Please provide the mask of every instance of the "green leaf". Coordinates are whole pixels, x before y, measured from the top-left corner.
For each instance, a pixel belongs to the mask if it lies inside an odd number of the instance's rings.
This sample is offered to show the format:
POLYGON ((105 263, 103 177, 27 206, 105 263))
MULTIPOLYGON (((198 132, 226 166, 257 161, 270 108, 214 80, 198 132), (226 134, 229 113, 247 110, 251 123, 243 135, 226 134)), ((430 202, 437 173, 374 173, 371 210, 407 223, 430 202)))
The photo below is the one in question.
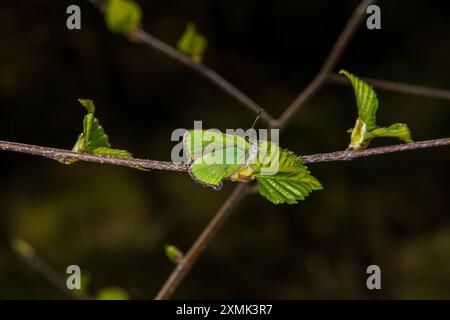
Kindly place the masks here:
POLYGON ((366 134, 366 139, 371 139, 377 137, 394 137, 399 139, 407 143, 412 143, 413 141, 411 137, 411 133, 407 125, 408 124, 400 123, 395 123, 397 124, 393 124, 386 128, 384 127, 380 127, 375 129, 371 131, 366 134))
POLYGON ((189 22, 184 33, 177 43, 177 47, 179 51, 191 57, 194 61, 199 62, 202 60, 203 54, 206 49, 207 45, 207 39, 196 31, 195 23, 189 22))
POLYGON ((105 19, 107 26, 109 30, 116 33, 129 34, 135 32, 139 29, 141 22, 142 15, 142 11, 138 4, 131 0, 108 0, 105 7, 104 14, 105 19))
POLYGON ((165 251, 166 255, 171 262, 177 264, 181 261, 184 255, 183 254, 178 248, 172 245, 165 245, 165 251))
MULTIPOLYGON (((75 152, 85 152, 94 154, 125 158, 132 158, 132 154, 126 150, 112 149, 109 140, 109 138, 100 124, 98 119, 95 116, 95 106, 92 100, 86 99, 79 99, 78 101, 85 107, 88 113, 83 120, 83 131, 79 136, 72 150, 75 152)), ((71 164, 77 161, 73 159, 60 158, 59 161, 64 164, 71 164)))
POLYGON ((358 110, 358 115, 361 120, 365 122, 367 131, 369 131, 376 127, 376 114, 378 107, 378 101, 377 96, 375 92, 370 85, 345 70, 342 70, 338 73, 345 75, 351 82, 355 93, 358 110))
MULTIPOLYGON (((314 190, 319 190, 323 188, 319 181, 314 177, 310 173, 300 160, 298 156, 287 150, 273 146, 273 151, 267 153, 267 157, 271 157, 271 161, 262 161, 255 176, 259 186, 259 193, 274 204, 286 203, 289 204, 296 204, 298 201, 303 200, 314 190), (278 162, 278 170, 276 174, 270 175, 263 175, 261 169, 273 166, 273 162, 278 162)), ((269 142, 262 141, 259 145, 265 144, 268 148, 274 145, 269 142)))
POLYGON ((128 293, 124 290, 118 287, 108 287, 102 289, 98 291, 96 298, 99 300, 127 300, 130 298, 128 293))

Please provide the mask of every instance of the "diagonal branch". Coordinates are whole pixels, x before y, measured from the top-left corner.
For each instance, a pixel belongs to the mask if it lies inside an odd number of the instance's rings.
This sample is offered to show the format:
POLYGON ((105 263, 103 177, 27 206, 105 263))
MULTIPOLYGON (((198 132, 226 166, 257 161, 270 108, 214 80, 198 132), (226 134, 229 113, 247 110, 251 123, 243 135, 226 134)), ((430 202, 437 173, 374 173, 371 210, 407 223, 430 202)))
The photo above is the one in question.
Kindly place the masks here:
MULTIPOLYGON (((263 109, 253 100, 233 85, 227 80, 216 72, 200 62, 196 62, 187 56, 179 52, 178 50, 153 36, 142 29, 136 33, 136 40, 141 43, 149 47, 158 51, 180 63, 188 67, 211 82, 228 95, 233 98, 242 105, 253 112, 257 114, 263 109)), ((261 119, 268 125, 274 121, 273 117, 264 110, 261 114, 261 119)), ((102 0, 87 0, 92 4, 100 11, 103 11, 104 3, 102 0)))
POLYGON ((231 213, 244 199, 248 193, 249 189, 247 184, 240 183, 215 215, 213 218, 194 243, 188 252, 178 264, 173 271, 160 290, 155 298, 157 300, 162 300, 169 299, 195 263, 206 248, 206 247, 217 233, 223 223, 231 213))
MULTIPOLYGON (((366 78, 362 77, 362 79, 366 81, 373 86, 378 89, 413 95, 446 100, 450 100, 450 90, 440 89, 417 85, 408 84, 389 81, 376 79, 366 78)), ((347 86, 350 86, 351 84, 347 79, 342 76, 333 73, 329 75, 328 80, 329 82, 347 86)))
MULTIPOLYGON (((217 233, 220 226, 223 222, 230 214, 233 209, 242 201, 249 190, 248 185, 243 184, 239 184, 222 207, 216 214, 210 223, 205 229, 185 256, 173 271, 160 290, 155 298, 157 300, 169 299, 195 263, 206 248, 206 246, 217 233)), ((330 153, 305 156, 300 157, 304 163, 311 163, 337 161, 349 161, 357 158, 409 150, 435 147, 439 146, 450 145, 450 138, 425 141, 415 143, 390 146, 369 149, 361 151, 345 151, 330 153)))
POLYGON ((333 70, 349 43, 352 37, 362 22, 368 6, 377 2, 377 0, 363 0, 357 7, 348 21, 342 32, 336 41, 317 76, 312 81, 287 109, 280 117, 278 121, 274 122, 276 127, 281 129, 285 127, 302 106, 310 100, 321 88, 326 82, 329 75, 333 70))

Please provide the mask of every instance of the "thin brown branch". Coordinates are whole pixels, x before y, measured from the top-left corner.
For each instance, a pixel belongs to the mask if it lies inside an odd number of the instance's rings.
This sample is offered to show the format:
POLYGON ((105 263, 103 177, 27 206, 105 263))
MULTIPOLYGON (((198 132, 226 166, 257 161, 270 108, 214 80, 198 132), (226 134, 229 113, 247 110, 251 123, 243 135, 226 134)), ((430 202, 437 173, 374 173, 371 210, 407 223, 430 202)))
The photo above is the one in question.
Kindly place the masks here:
MULTIPOLYGON (((450 100, 450 90, 441 89, 433 88, 425 86, 415 85, 390 81, 375 79, 362 77, 362 79, 370 84, 374 87, 378 89, 395 92, 413 95, 446 100, 450 100)), ((334 74, 329 75, 328 80, 329 82, 347 86, 352 84, 344 77, 334 73, 334 74)))
POLYGON ((96 8, 100 11, 103 12, 104 8, 104 1, 102 0, 86 0, 89 2, 96 8))
POLYGON ((149 160, 130 158, 120 158, 108 156, 85 153, 74 152, 66 150, 18 143, 5 141, 0 141, 0 150, 22 153, 45 157, 54 160, 67 163, 68 160, 74 160, 121 166, 132 167, 140 167, 146 169, 173 171, 179 171, 183 172, 187 171, 187 167, 181 164, 177 164, 170 162, 149 160))
MULTIPOLYGON (((191 58, 181 53, 176 49, 168 44, 158 39, 145 31, 141 29, 136 33, 135 38, 138 42, 158 51, 180 63, 188 67, 211 82, 228 95, 253 112, 257 114, 263 109, 262 107, 219 74, 202 63, 193 61, 191 58)), ((262 111, 261 118, 268 126, 275 120, 268 112, 262 111)), ((87 0, 102 12, 103 9, 103 1, 99 0, 87 0)))
POLYGON ((304 90, 293 102, 280 117, 279 120, 275 122, 275 126, 281 129, 283 129, 303 105, 304 105, 317 93, 326 82, 330 73, 331 73, 348 45, 352 37, 365 17, 367 7, 377 2, 377 0, 363 0, 357 7, 348 21, 342 32, 336 41, 317 76, 312 81, 304 90))
MULTIPOLYGON (((187 165, 170 162, 143 159, 129 158, 120 158, 108 156, 85 153, 74 152, 66 150, 4 141, 0 141, 0 150, 34 155, 35 156, 40 156, 54 160, 61 161, 74 160, 104 164, 129 167, 139 167, 147 169, 156 170, 187 172, 188 168, 187 165)), ((450 138, 440 138, 442 139, 429 140, 405 144, 401 144, 383 147, 371 148, 361 151, 351 151, 347 150, 313 155, 305 155, 300 157, 305 164, 321 162, 344 161, 352 160, 358 158, 404 151, 450 145, 450 138)))
POLYGON ((223 223, 234 209, 243 201, 248 192, 249 188, 247 184, 241 184, 236 187, 232 193, 197 239, 184 257, 175 268, 156 296, 155 300, 162 300, 169 299, 195 263, 203 252, 212 239, 217 233, 223 223))

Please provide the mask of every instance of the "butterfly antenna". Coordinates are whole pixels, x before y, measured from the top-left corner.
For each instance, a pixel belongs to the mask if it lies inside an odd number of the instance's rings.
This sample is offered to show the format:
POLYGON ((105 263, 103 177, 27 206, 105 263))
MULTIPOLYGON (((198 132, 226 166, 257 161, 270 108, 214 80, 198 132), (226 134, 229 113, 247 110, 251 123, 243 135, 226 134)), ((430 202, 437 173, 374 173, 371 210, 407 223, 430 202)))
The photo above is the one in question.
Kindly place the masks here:
POLYGON ((259 111, 256 118, 253 123, 251 127, 251 129, 254 129, 255 126, 263 111, 263 109, 259 109, 261 110, 259 111))

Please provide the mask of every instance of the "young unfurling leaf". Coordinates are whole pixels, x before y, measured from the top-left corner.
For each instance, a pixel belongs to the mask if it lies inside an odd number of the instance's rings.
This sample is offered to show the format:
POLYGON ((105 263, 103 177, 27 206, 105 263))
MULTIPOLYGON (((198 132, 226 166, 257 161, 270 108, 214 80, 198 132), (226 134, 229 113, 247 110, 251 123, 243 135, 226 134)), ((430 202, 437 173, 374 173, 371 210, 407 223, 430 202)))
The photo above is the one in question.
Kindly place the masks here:
POLYGON ((191 176, 195 181, 218 190, 221 186, 224 179, 230 179, 231 181, 248 182, 255 180, 258 182, 260 194, 273 203, 277 204, 282 203, 294 204, 300 200, 304 200, 307 195, 314 190, 322 189, 320 182, 312 176, 296 155, 284 149, 280 148, 275 144, 264 140, 257 141, 257 155, 251 155, 252 145, 240 136, 200 130, 189 130, 184 137, 184 149, 190 163, 189 172, 191 176))
POLYGON ((366 126, 366 130, 369 131, 375 127, 376 127, 376 114, 378 107, 378 100, 377 96, 375 92, 370 85, 345 70, 342 70, 338 73, 345 75, 351 82, 354 89, 357 104, 358 112, 358 117, 364 122, 366 126))
MULTIPOLYGON (((127 150, 112 149, 109 139, 99 121, 95 116, 95 106, 92 100, 86 99, 79 99, 80 104, 84 106, 88 113, 85 116, 83 120, 83 131, 79 136, 72 150, 75 152, 85 152, 95 154, 118 157, 129 158, 133 157, 127 150)), ((60 162, 66 164, 71 164, 77 160, 64 158, 59 160, 60 162)))
MULTIPOLYGON (((218 191, 221 188, 223 179, 229 178, 239 171, 244 165, 247 152, 251 145, 243 138, 239 136, 226 134, 217 131, 191 130, 186 132, 183 140, 185 153, 190 164, 189 169, 190 176, 196 181, 206 186, 211 187, 218 191)), ((237 176, 235 181, 239 180, 237 176)))
POLYGON ((131 0, 107 0, 104 12, 105 21, 109 30, 116 33, 120 33, 130 35, 134 32, 137 31, 140 26, 142 15, 141 9, 137 3, 131 0))
POLYGON ((183 254, 178 248, 172 245, 165 245, 165 252, 168 259, 173 263, 178 264, 182 260, 184 255, 183 254))
POLYGON ((129 152, 125 150, 115 149, 113 149, 105 147, 97 147, 99 148, 95 148, 92 152, 94 154, 104 155, 107 156, 123 158, 132 158, 132 154, 129 152))
POLYGON ((407 125, 400 123, 394 124, 388 127, 380 127, 376 125, 376 113, 378 109, 378 100, 375 92, 370 85, 352 74, 342 69, 339 73, 345 75, 350 81, 354 89, 358 110, 358 117, 355 125, 351 132, 351 141, 349 147, 352 150, 360 150, 366 148, 372 139, 378 137, 395 137, 407 143, 413 142, 410 131, 407 125))
POLYGON ((203 54, 206 49, 207 45, 207 39, 196 31, 195 23, 189 22, 184 33, 178 42, 177 45, 178 50, 187 55, 191 57, 194 61, 199 62, 202 60, 203 54))
POLYGON ((395 137, 407 143, 411 143, 413 142, 410 131, 407 125, 408 124, 401 123, 391 124, 388 128, 382 127, 376 128, 366 134, 367 138, 370 139, 377 137, 395 137))

